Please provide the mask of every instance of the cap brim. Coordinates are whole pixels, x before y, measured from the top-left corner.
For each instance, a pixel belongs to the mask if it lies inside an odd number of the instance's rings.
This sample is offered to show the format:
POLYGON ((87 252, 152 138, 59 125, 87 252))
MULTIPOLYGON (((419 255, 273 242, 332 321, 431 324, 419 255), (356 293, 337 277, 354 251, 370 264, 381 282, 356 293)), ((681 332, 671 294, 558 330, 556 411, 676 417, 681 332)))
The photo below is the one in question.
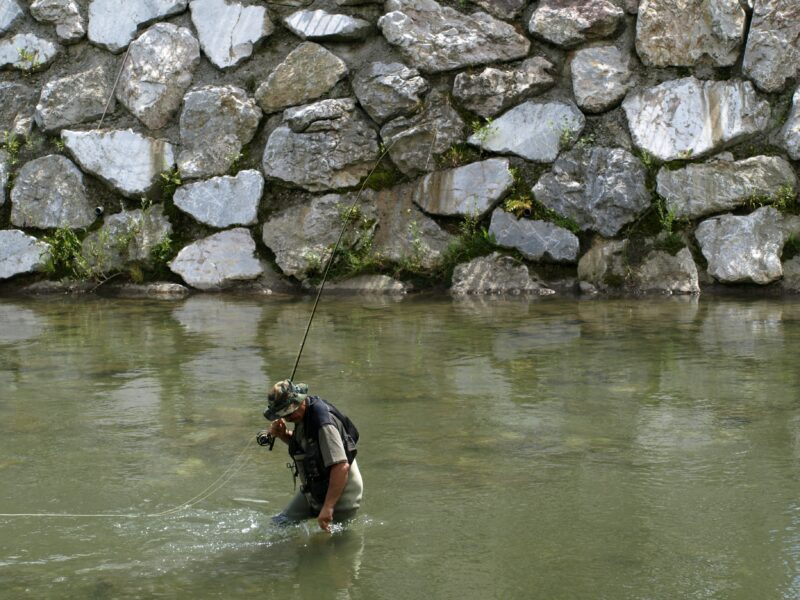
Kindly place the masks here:
POLYGON ((292 403, 286 407, 280 410, 273 410, 269 408, 266 409, 263 414, 267 420, 273 421, 295 412, 305 398, 304 396, 299 399, 297 403, 292 403))

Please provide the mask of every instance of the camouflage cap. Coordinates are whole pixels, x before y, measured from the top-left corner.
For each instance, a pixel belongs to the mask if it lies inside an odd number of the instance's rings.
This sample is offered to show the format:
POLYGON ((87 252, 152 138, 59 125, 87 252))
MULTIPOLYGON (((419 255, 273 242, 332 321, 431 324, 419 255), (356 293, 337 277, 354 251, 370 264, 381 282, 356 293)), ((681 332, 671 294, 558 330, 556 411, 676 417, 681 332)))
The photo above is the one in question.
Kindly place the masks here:
POLYGON ((302 383, 295 384, 288 380, 284 380, 275 384, 270 390, 268 394, 268 405, 263 414, 268 420, 272 421, 290 414, 295 411, 307 396, 308 386, 302 383))

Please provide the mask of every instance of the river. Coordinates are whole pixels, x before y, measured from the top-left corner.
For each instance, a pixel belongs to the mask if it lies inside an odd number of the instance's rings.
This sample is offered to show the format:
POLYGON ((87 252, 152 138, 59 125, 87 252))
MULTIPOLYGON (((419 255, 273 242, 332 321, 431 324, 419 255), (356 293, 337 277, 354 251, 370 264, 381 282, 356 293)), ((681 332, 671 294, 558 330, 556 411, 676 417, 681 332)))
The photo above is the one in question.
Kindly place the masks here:
POLYGON ((320 305, 296 377, 351 416, 361 431, 359 462, 365 482, 365 504, 357 519, 329 536, 310 523, 281 529, 269 520, 293 494, 284 446, 272 452, 255 444, 268 384, 290 375, 311 307, 310 299, 242 298, 204 295, 177 302, 53 298, 0 300, 0 513, 36 516, 0 516, 0 595, 4 598, 168 598, 549 599, 800 598, 800 416, 799 385, 800 303, 790 300, 679 299, 490 301, 419 297, 402 300, 326 297, 320 305))

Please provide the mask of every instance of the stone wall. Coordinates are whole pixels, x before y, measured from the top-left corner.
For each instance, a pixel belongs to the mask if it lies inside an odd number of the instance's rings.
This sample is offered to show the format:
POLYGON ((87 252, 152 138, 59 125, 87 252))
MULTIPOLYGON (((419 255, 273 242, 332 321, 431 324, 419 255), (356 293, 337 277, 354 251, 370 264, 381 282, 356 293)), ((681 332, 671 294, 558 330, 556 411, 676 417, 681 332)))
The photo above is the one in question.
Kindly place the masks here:
POLYGON ((346 220, 350 222, 334 269, 354 279, 339 289, 404 291, 406 281, 451 288, 454 294, 632 291, 687 293, 744 286, 791 291, 800 288, 800 217, 796 217, 800 144, 800 4, 795 0, 449 0, 43 0, 0 0, 0 289, 43 288, 43 279, 142 281, 167 279, 197 290, 246 289, 285 291, 314 285, 346 220))

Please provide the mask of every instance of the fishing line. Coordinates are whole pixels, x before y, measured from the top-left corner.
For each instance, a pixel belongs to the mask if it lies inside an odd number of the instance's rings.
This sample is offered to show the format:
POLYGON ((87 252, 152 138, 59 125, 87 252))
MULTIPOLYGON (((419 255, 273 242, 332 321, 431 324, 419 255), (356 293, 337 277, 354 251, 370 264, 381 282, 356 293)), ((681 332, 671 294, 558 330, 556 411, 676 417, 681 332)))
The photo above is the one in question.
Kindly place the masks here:
POLYGON ((172 508, 157 513, 99 514, 59 513, 0 513, 0 518, 21 517, 68 518, 153 518, 171 515, 193 506, 206 499, 223 487, 249 462, 250 458, 246 453, 253 441, 249 439, 246 445, 228 468, 213 482, 198 494, 186 501, 172 508))

